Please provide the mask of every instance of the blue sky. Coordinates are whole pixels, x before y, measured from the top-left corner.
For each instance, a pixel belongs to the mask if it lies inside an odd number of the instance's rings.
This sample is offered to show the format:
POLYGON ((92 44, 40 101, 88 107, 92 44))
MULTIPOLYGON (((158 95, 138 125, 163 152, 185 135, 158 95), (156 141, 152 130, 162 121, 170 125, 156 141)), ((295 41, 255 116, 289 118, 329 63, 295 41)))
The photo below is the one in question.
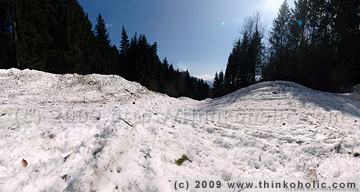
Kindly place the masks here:
MULTIPOLYGON (((136 32, 139 34, 145 34, 150 43, 157 42, 158 46, 158 54, 161 60, 165 57, 177 68, 184 70, 188 69, 191 75, 205 78, 208 76, 214 76, 216 71, 225 70, 228 56, 231 51, 234 41, 240 37, 240 32, 242 28, 243 19, 247 16, 251 16, 257 12, 261 14, 262 18, 262 22, 266 29, 271 29, 272 21, 277 15, 278 9, 283 0, 100 0, 79 0, 79 2, 88 14, 93 26, 96 24, 96 17, 100 12, 105 20, 112 44, 118 46, 121 36, 121 29, 124 24, 130 38, 136 32)), ((291 7, 293 2, 289 2, 291 7)))

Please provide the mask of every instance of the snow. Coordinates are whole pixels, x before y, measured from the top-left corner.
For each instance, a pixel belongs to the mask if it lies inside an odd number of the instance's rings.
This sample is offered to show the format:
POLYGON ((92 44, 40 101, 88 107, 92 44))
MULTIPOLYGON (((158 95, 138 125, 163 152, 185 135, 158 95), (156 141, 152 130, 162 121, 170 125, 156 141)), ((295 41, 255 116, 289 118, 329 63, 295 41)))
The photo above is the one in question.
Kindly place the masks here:
POLYGON ((195 76, 196 79, 201 80, 202 80, 209 85, 210 88, 214 88, 213 83, 214 85, 215 78, 214 80, 214 76, 213 76, 206 74, 207 75, 195 76))
POLYGON ((350 96, 316 91, 291 82, 280 81, 260 83, 240 90, 220 98, 197 101, 187 98, 172 98, 165 95, 149 91, 138 83, 130 82, 118 76, 93 74, 84 76, 75 74, 58 75, 32 70, 0 70, 0 169, 0 191, 171 191, 171 178, 178 177, 207 178, 215 176, 225 181, 233 180, 239 177, 292 177, 307 178, 315 169, 316 177, 325 178, 359 177, 360 169, 360 115, 360 101, 350 96), (175 163, 185 153, 190 160, 179 166, 175 163), (22 159, 27 160, 28 166, 24 166, 22 159))

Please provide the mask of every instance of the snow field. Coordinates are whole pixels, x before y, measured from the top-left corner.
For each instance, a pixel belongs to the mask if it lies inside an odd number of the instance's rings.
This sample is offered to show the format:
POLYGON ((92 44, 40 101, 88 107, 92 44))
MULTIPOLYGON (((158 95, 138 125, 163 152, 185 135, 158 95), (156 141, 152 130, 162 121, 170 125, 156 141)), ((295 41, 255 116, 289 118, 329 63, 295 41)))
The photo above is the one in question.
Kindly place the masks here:
POLYGON ((331 178, 352 177, 359 177, 360 167, 360 101, 348 95, 333 94, 313 90, 294 83, 281 81, 259 83, 220 98, 197 101, 186 98, 173 98, 147 90, 138 83, 130 82, 118 76, 93 74, 84 76, 75 74, 57 75, 31 70, 0 70, 0 178, 0 191, 171 191, 170 180, 175 177, 191 177, 196 178, 217 177, 225 181, 234 180, 239 177, 310 177, 309 173, 314 170, 317 177, 331 178), (185 153, 191 161, 185 161, 180 167, 174 163, 185 153), (22 163, 22 158, 29 162, 26 168, 22 163))

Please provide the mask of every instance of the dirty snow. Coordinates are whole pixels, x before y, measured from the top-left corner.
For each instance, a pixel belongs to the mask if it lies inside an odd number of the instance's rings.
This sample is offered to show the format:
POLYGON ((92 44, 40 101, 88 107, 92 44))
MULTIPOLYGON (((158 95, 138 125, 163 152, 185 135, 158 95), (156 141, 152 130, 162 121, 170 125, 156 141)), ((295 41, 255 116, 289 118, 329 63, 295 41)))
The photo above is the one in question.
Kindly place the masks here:
POLYGON ((295 177, 304 178, 309 176, 309 172, 315 170, 316 176, 325 178, 358 177, 360 172, 360 101, 350 96, 316 91, 293 83, 281 81, 260 83, 240 90, 220 98, 197 101, 186 98, 173 98, 147 90, 138 83, 130 82, 118 76, 96 74, 83 76, 75 74, 57 75, 31 70, 0 70, 0 191, 151 191, 171 191, 170 180, 175 177, 206 177, 215 176, 226 181, 242 177, 295 177), (175 163, 185 153, 190 160, 179 166, 175 163), (29 164, 25 167, 22 162, 23 158, 29 164))

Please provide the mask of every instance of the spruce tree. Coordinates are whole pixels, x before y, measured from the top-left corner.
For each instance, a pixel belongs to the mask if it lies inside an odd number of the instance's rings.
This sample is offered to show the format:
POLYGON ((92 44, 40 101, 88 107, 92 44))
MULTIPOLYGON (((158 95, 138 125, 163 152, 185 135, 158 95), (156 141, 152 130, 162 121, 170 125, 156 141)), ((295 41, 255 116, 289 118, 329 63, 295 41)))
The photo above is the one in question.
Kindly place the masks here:
POLYGON ((271 53, 269 67, 271 68, 270 71, 274 71, 273 75, 275 79, 280 79, 284 80, 289 78, 289 53, 288 49, 289 43, 289 25, 291 17, 289 7, 286 0, 285 0, 281 6, 277 18, 274 20, 273 25, 271 32, 271 36, 269 41, 271 46, 270 49, 271 53))
POLYGON ((122 32, 120 44, 120 53, 122 56, 126 56, 127 53, 130 46, 130 42, 124 26, 122 26, 122 32))
POLYGON ((219 88, 220 86, 220 82, 218 73, 216 71, 215 75, 214 82, 213 84, 214 88, 219 88))
POLYGON ((223 86, 224 82, 224 72, 222 71, 221 70, 218 77, 219 85, 219 86, 223 86))
POLYGON ((99 45, 98 48, 98 68, 98 73, 110 74, 113 73, 114 68, 115 67, 111 65, 110 59, 111 55, 110 54, 110 44, 109 35, 107 31, 105 22, 101 14, 99 12, 97 19, 97 23, 95 27, 95 35, 97 39, 99 45))
POLYGON ((98 39, 99 40, 101 44, 105 46, 110 44, 109 35, 106 29, 106 25, 104 20, 101 14, 99 12, 97 19, 97 23, 95 27, 95 34, 98 39))
POLYGON ((248 54, 250 54, 249 69, 249 71, 250 76, 248 84, 252 84, 256 82, 256 77, 261 75, 261 69, 263 66, 263 60, 265 47, 262 41, 263 37, 263 35, 261 31, 260 30, 261 26, 260 19, 260 15, 258 14, 256 15, 255 15, 253 20, 254 24, 254 28, 252 36, 251 35, 251 40, 249 50, 250 50, 248 54))

